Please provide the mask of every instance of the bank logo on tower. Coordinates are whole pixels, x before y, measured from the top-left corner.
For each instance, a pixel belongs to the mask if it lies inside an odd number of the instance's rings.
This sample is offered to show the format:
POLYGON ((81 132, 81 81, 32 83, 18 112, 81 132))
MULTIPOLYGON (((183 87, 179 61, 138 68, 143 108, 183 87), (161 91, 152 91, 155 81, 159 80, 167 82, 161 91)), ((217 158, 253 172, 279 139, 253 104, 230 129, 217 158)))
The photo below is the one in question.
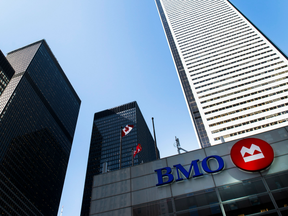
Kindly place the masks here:
POLYGON ((239 141, 232 147, 230 155, 233 162, 237 167, 243 170, 252 172, 259 171, 263 170, 267 168, 272 164, 274 157, 274 152, 271 146, 266 142, 260 139, 254 138, 247 138, 249 139, 244 139, 239 141))
POLYGON ((252 144, 250 148, 250 149, 245 147, 245 146, 242 147, 241 152, 243 158, 245 162, 248 162, 256 160, 263 158, 264 158, 264 156, 259 146, 252 144))

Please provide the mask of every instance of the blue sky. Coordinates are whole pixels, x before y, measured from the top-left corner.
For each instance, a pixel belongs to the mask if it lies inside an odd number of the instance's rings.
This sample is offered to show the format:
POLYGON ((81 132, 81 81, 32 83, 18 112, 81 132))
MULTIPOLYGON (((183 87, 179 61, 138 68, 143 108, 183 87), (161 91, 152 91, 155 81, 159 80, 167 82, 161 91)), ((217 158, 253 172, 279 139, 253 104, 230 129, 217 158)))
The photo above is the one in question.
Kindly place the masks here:
MULTIPOLYGON (((27 0, 0 0, 1 11, 0 16, 1 27, 0 42, 0 48, 4 54, 21 47, 45 38, 50 47, 82 101, 80 112, 68 167, 59 210, 64 205, 63 216, 78 216, 80 213, 83 189, 94 113, 136 100, 152 132, 151 116, 155 118, 156 135, 161 157, 165 157, 176 154, 177 150, 173 145, 176 136, 180 138, 180 142, 183 148, 187 150, 197 149, 198 145, 169 49, 155 4, 153 0, 68 0, 51 0, 47 1, 27 0)), ((231 0, 243 13, 287 55, 288 53, 287 0, 231 0)))

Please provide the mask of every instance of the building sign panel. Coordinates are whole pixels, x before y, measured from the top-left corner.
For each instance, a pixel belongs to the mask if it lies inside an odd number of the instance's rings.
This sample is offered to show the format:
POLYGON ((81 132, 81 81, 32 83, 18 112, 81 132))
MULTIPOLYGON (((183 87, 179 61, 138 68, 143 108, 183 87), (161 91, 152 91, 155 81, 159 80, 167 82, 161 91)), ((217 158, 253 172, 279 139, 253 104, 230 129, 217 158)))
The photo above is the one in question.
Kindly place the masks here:
POLYGON ((254 138, 247 138, 249 139, 244 139, 237 142, 232 148, 230 154, 232 160, 235 165, 239 168, 246 171, 254 172, 263 170, 267 168, 272 164, 274 157, 274 152, 272 147, 266 142, 260 139, 254 138))
MULTIPOLYGON (((272 163, 274 158, 274 152, 272 147, 266 142, 260 139, 254 138, 250 138, 241 140, 234 144, 231 150, 230 155, 231 159, 236 166, 242 170, 252 172, 256 172, 264 170, 269 167, 272 163)), ((205 173, 212 174, 220 172, 224 169, 224 161, 221 156, 216 155, 212 155, 205 158, 200 163, 199 159, 192 161, 190 165, 189 170, 186 170, 181 164, 177 164, 172 167, 167 167, 161 168, 156 170, 158 182, 155 186, 163 186, 168 185, 175 182, 183 181, 185 177, 186 179, 199 177, 203 175, 200 166, 205 173), (218 168, 212 169, 209 165, 209 160, 216 160, 218 164, 218 168), (172 175, 173 169, 176 171, 176 174, 172 175)))
MULTIPOLYGON (((155 185, 157 186, 162 186, 170 184, 174 182, 174 181, 178 182, 184 180, 182 177, 184 177, 187 179, 191 178, 192 169, 194 172, 194 176, 193 174, 192 178, 199 177, 203 175, 204 174, 200 171, 198 161, 199 163, 199 159, 192 161, 188 172, 181 164, 177 164, 173 166, 176 170, 177 174, 177 179, 174 179, 174 177, 172 173, 172 168, 168 167, 165 167, 154 171, 157 173, 158 180, 158 184, 155 185)), ((207 173, 217 173, 223 170, 224 168, 224 161, 220 156, 216 155, 212 155, 205 158, 203 160, 200 165, 201 165, 203 170, 207 173), (216 160, 218 163, 218 168, 212 170, 209 165, 209 160, 216 160)))

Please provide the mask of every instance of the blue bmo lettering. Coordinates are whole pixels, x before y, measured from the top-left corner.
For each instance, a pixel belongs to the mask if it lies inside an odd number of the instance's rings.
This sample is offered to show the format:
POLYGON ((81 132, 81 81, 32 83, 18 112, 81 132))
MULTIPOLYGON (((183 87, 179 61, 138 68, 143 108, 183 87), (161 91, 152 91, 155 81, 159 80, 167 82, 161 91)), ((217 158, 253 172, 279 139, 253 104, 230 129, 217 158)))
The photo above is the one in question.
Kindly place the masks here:
MULTIPOLYGON (((178 182, 184 180, 183 177, 187 179, 191 178, 191 176, 193 172, 194 174, 192 178, 199 177, 203 175, 204 174, 200 172, 198 161, 199 163, 199 159, 192 161, 188 172, 181 164, 177 164, 173 166, 176 170, 177 175, 177 179, 174 180, 174 177, 172 173, 172 169, 169 167, 165 167, 154 171, 157 173, 158 180, 158 184, 155 185, 157 186, 162 186, 170 184, 174 182, 174 181, 178 182)), ((224 168, 224 163, 223 159, 219 156, 215 155, 205 157, 201 163, 203 170, 207 173, 216 173, 222 171, 224 168), (209 167, 209 160, 213 160, 213 159, 217 161, 218 163, 218 168, 213 170, 209 167)))

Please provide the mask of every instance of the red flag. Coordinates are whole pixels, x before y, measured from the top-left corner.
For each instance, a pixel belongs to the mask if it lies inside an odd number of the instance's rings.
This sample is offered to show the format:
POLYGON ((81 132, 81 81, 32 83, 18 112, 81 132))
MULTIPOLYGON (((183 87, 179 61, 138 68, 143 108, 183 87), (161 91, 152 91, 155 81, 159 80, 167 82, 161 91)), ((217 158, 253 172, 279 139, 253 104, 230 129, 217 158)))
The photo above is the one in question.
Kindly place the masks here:
POLYGON ((125 135, 126 135, 133 129, 134 125, 125 125, 127 126, 122 129, 122 134, 121 132, 123 138, 125 135))
POLYGON ((134 150, 134 154, 133 159, 135 157, 137 153, 141 152, 142 148, 141 144, 138 144, 135 151, 134 150))

